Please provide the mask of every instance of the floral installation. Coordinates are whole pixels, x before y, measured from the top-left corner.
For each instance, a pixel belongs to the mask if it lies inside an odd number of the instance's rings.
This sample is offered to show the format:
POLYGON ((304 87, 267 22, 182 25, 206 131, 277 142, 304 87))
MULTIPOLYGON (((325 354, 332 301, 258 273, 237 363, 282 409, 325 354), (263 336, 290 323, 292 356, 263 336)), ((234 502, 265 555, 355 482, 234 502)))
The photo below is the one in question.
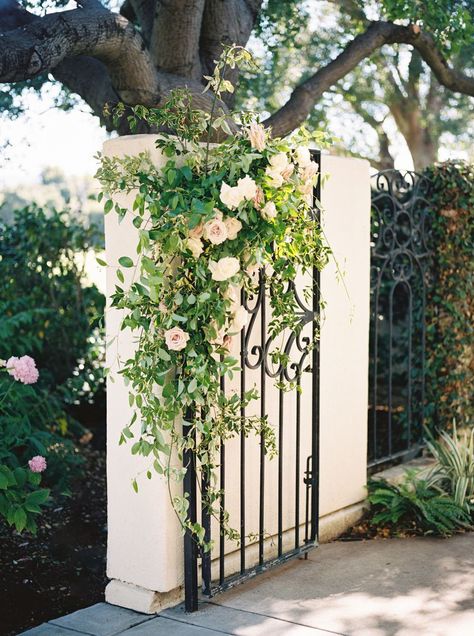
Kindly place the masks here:
MULTIPOLYGON (((242 396, 225 394, 221 389, 221 378, 239 371, 239 361, 230 355, 232 341, 246 325, 249 317, 241 301, 241 293, 253 293, 258 283, 258 271, 264 271, 272 310, 269 332, 274 336, 299 327, 294 296, 288 285, 299 271, 310 272, 327 264, 329 250, 312 210, 312 193, 318 178, 318 165, 312 161, 308 144, 326 145, 323 133, 310 135, 304 128, 286 139, 273 138, 253 114, 244 112, 228 115, 216 106, 223 92, 233 90, 229 82, 223 79, 227 67, 252 61, 247 51, 234 45, 225 51, 208 86, 215 94, 215 106, 209 114, 192 108, 191 97, 184 91, 175 91, 161 109, 117 107, 115 117, 127 116, 132 129, 141 119, 158 128, 174 132, 157 136, 156 145, 167 159, 165 166, 155 168, 147 154, 125 158, 102 157, 98 172, 106 214, 114 209, 120 216, 131 215, 139 236, 136 261, 127 256, 120 257, 112 306, 125 311, 122 326, 139 334, 136 354, 119 365, 129 387, 129 403, 135 410, 131 422, 124 427, 119 443, 134 440, 130 452, 151 458, 147 477, 151 479, 153 470, 169 479, 182 479, 187 468, 170 461, 175 452, 181 461, 185 448, 194 450, 199 471, 212 477, 220 444, 235 435, 253 433, 262 436, 269 457, 276 453, 274 433, 266 418, 241 416, 241 407, 259 396, 254 388, 242 396), (118 192, 136 192, 132 210, 122 208, 111 198, 118 192), (135 268, 136 277, 129 287, 124 286, 125 278, 121 268, 135 268), (214 132, 226 135, 222 142, 210 144, 214 132), (189 434, 183 435, 183 418, 189 434)), ((187 516, 188 502, 186 494, 171 499, 184 529, 188 528, 206 550, 202 525, 189 523, 187 516)), ((219 492, 210 488, 205 504, 213 515, 229 520, 226 512, 219 509, 219 492)), ((238 533, 226 525, 226 536, 239 541, 238 533)), ((283 351, 272 354, 283 361, 283 351)))

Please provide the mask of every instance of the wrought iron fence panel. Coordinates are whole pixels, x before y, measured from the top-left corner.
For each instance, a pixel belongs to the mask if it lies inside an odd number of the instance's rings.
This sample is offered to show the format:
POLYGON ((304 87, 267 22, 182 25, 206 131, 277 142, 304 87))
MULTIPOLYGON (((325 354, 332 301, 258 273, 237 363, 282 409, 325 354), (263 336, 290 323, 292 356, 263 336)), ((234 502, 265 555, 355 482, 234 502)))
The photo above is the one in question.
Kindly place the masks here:
POLYGON ((411 171, 388 170, 375 174, 372 185, 371 252, 371 309, 368 434, 368 449, 369 469, 413 457, 421 450, 425 403, 425 344, 426 328, 425 319, 427 286, 430 274, 429 221, 429 208, 430 182, 423 176, 411 171))
MULTIPOLYGON (((256 383, 259 396, 257 404, 241 411, 243 419, 253 407, 261 417, 269 416, 276 430, 277 456, 270 461, 266 456, 263 437, 257 446, 242 432, 237 440, 220 444, 219 465, 213 476, 200 475, 192 451, 186 451, 183 461, 187 469, 183 488, 189 499, 188 519, 193 523, 199 520, 205 529, 205 541, 214 540, 213 550, 204 553, 188 531, 184 540, 185 602, 186 611, 197 611, 200 597, 208 598, 289 559, 302 555, 317 544, 319 508, 319 344, 316 339, 319 327, 319 271, 315 270, 310 278, 311 293, 304 296, 295 282, 290 282, 285 291, 292 294, 299 327, 294 331, 286 331, 276 342, 269 329, 270 312, 269 295, 272 291, 271 273, 260 271, 257 290, 251 296, 242 291, 241 302, 250 314, 249 324, 240 332, 240 373, 238 391, 241 397, 256 383), (203 497, 213 477, 217 481, 220 494, 220 519, 212 519, 203 497), (240 543, 231 549, 224 534, 224 512, 228 508, 240 534, 240 543), (272 353, 276 346, 288 355, 288 362, 274 361, 272 353), (310 394, 310 409, 302 409, 302 384, 310 394), (294 384, 290 392, 274 385, 283 381, 294 384), (275 486, 276 492, 269 492, 268 481, 275 486)), ((221 387, 225 392, 228 379, 221 378, 221 387)), ((313 158, 320 166, 320 154, 314 151, 313 158)), ((314 197, 319 201, 319 185, 315 188, 314 197)), ((319 215, 316 204, 313 213, 319 215)))

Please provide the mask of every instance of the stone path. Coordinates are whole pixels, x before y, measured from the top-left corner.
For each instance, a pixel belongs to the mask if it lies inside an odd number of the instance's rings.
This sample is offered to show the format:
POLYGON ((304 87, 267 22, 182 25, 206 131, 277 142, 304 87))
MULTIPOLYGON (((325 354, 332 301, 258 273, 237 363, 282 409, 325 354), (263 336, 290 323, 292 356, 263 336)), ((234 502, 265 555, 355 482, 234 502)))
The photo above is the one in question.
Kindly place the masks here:
POLYGON ((328 636, 332 635, 357 636, 474 636, 474 532, 444 540, 431 538, 379 540, 362 542, 338 542, 324 545, 312 552, 309 559, 289 563, 203 604, 199 612, 188 615, 179 607, 165 611, 157 616, 149 616, 101 603, 24 632, 27 636, 112 636, 124 634, 128 636, 214 636, 219 633, 241 636, 328 636))

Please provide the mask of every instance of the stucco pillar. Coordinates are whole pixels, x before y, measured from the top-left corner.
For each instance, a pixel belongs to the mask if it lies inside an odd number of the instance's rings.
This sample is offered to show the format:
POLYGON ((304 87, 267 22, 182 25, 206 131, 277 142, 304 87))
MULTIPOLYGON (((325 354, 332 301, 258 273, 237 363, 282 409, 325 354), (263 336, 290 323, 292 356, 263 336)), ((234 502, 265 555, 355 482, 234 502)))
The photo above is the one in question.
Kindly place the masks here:
MULTIPOLYGON (((107 343, 106 362, 109 372, 107 379, 107 466, 108 524, 107 575, 111 580, 106 589, 106 598, 108 602, 144 612, 155 612, 164 605, 175 604, 180 598, 180 586, 183 580, 182 537, 179 523, 171 507, 166 481, 155 474, 150 481, 143 474, 150 465, 150 460, 137 455, 131 456, 130 443, 119 446, 120 431, 129 422, 133 412, 128 403, 128 390, 121 376, 117 372, 119 359, 127 359, 135 349, 136 335, 128 330, 120 331, 120 323, 123 317, 123 311, 113 309, 108 305, 106 312, 106 339, 107 343), (140 474, 138 494, 132 489, 132 480, 140 474)), ((120 221, 114 210, 105 217, 105 236, 107 271, 107 298, 113 293, 116 285, 122 285, 115 276, 120 256, 129 256, 135 263, 137 259, 136 248, 139 234, 128 214, 120 221)), ((103 154, 107 156, 135 155, 148 150, 153 161, 157 166, 163 162, 161 154, 155 147, 155 135, 138 135, 122 137, 104 142, 103 154)), ((131 209, 135 193, 119 195, 113 199, 123 207, 131 209)), ((125 289, 130 284, 135 274, 135 268, 121 268, 125 278, 125 289)))

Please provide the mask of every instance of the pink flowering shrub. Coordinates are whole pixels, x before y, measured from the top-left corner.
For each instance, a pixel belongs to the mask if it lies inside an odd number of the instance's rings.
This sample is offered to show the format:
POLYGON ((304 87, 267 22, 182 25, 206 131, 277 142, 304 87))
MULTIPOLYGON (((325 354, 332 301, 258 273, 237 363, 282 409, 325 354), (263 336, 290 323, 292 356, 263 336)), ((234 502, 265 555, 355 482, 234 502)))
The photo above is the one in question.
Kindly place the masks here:
POLYGON ((6 363, 6 368, 9 374, 16 380, 25 384, 33 384, 37 382, 39 375, 34 359, 27 355, 19 357, 11 356, 6 363))
POLYGON ((41 473, 45 471, 47 467, 47 463, 45 458, 41 455, 37 455, 28 461, 28 465, 30 469, 33 473, 41 473))

